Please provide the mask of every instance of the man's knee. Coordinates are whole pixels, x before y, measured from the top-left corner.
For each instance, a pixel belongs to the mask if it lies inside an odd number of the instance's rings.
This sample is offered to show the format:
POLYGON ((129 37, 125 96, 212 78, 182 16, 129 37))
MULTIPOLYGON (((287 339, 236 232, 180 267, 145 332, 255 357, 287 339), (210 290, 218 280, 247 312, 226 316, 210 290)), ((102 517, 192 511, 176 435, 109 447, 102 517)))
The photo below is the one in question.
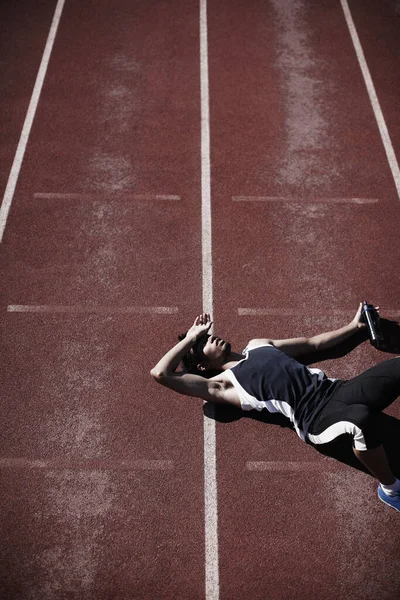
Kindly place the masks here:
POLYGON ((360 451, 372 450, 382 445, 383 441, 381 426, 381 413, 372 413, 364 411, 364 415, 363 418, 359 419, 353 438, 353 449, 360 451))

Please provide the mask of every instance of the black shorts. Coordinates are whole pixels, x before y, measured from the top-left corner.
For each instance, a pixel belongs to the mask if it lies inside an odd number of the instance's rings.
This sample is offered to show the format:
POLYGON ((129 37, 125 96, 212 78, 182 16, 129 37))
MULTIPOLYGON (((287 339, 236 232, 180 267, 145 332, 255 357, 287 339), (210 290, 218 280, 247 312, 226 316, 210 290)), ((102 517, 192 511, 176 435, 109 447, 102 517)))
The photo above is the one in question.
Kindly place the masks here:
POLYGON ((322 444, 330 442, 341 435, 346 434, 353 436, 353 447, 358 450, 367 450, 379 446, 382 442, 379 436, 379 421, 381 412, 391 404, 400 394, 400 356, 385 361, 369 369, 351 380, 340 381, 331 398, 315 419, 307 435, 307 441, 316 444, 322 444))

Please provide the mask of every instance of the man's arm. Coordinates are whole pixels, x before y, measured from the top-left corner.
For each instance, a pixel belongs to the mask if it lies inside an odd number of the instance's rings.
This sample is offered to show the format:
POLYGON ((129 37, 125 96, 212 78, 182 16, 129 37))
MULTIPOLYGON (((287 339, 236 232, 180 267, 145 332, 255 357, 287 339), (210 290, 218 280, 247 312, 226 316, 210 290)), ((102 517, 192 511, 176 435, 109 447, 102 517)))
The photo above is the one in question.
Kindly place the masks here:
POLYGON ((261 339, 255 339, 250 341, 248 347, 250 349, 259 345, 270 344, 279 349, 290 356, 295 357, 313 352, 326 350, 338 345, 355 334, 356 332, 365 327, 361 317, 362 304, 361 302, 353 320, 348 324, 338 329, 307 338, 302 337, 283 340, 261 339))
POLYGON ((199 338, 208 332, 212 324, 211 317, 207 314, 203 314, 196 318, 194 324, 189 330, 185 338, 178 343, 164 355, 151 371, 150 373, 157 382, 179 393, 190 396, 197 397, 216 403, 224 401, 221 396, 220 392, 221 386, 218 382, 210 381, 205 378, 195 374, 180 372, 176 372, 182 358, 194 345, 199 338))

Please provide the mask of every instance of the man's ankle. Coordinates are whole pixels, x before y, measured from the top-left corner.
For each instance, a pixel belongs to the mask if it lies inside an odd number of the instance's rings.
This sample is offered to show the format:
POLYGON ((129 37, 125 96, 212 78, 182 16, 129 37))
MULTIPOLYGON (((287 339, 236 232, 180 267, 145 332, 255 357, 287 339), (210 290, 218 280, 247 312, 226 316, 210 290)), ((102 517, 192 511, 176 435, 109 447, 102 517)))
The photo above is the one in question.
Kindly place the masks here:
POLYGON ((396 494, 400 493, 400 480, 399 480, 395 478, 394 482, 390 484, 386 484, 380 483, 381 487, 386 494, 390 496, 396 495, 396 494))

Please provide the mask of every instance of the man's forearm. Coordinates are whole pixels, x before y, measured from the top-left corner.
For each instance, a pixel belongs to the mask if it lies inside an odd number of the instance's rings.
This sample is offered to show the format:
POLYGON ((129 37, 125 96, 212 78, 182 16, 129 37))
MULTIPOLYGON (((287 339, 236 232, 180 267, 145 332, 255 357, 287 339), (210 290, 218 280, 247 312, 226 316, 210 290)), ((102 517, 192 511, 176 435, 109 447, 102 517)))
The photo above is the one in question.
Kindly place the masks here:
POLYGON ((187 335, 185 338, 178 343, 170 350, 165 354, 151 371, 151 375, 154 377, 158 377, 172 373, 176 371, 182 358, 196 342, 196 337, 187 335))
POLYGON ((313 337, 309 339, 310 343, 314 346, 316 350, 325 350, 333 347, 343 342, 347 339, 351 337, 360 330, 356 322, 352 322, 347 325, 339 329, 320 334, 313 337))

